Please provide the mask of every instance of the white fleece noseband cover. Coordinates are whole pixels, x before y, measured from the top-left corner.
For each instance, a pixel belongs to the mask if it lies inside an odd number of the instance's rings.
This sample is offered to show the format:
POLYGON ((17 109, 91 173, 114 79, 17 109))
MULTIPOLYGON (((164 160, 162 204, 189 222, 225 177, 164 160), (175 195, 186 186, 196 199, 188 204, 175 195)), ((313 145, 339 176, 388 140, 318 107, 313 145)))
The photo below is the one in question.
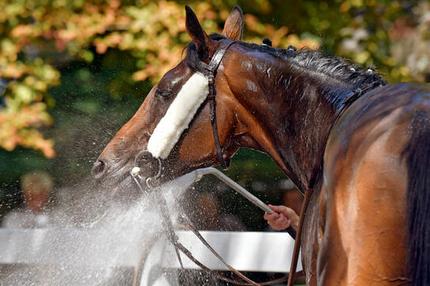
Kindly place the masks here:
POLYGON ((147 149, 152 155, 153 157, 163 159, 167 158, 183 132, 188 128, 197 111, 208 95, 209 90, 208 80, 201 72, 195 72, 182 87, 174 100, 169 107, 164 117, 160 120, 148 142, 147 149))

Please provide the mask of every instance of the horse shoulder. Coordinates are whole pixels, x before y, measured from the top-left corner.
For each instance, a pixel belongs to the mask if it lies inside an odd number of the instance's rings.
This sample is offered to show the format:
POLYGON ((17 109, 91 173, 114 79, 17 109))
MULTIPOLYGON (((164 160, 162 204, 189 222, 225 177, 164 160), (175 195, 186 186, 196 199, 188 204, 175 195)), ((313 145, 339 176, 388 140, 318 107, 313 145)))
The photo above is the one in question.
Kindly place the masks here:
POLYGON ((409 139, 408 129, 412 116, 411 112, 405 112, 411 105, 413 96, 406 92, 402 98, 396 98, 388 103, 380 99, 398 91, 398 96, 405 92, 402 87, 389 87, 380 95, 369 95, 368 102, 361 100, 341 117, 331 133, 325 152, 323 182, 319 199, 320 209, 324 209, 321 226, 322 236, 320 242, 318 260, 318 282, 322 285, 380 285, 389 284, 388 279, 405 276, 405 262, 406 245, 405 241, 407 172, 402 153, 409 139))

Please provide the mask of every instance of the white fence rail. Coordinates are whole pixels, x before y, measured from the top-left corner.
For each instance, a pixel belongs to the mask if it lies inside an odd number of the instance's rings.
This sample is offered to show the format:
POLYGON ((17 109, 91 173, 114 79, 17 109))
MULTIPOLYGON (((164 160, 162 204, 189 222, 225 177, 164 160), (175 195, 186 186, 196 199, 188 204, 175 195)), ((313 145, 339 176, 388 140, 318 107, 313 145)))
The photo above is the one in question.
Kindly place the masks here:
MULTIPOLYGON (((51 265, 61 270, 68 271, 72 268, 79 268, 81 273, 95 269, 112 268, 127 272, 130 277, 123 281, 135 281, 131 284, 137 285, 135 277, 139 277, 140 285, 172 285, 153 275, 162 275, 166 269, 179 269, 180 267, 172 245, 163 237, 148 236, 148 241, 117 241, 109 246, 107 250, 103 250, 103 240, 90 243, 97 236, 96 231, 73 229, 0 229, 0 264, 4 266, 11 265, 27 266, 36 265, 51 265)), ((294 240, 286 233, 264 232, 228 232, 202 231, 201 234, 226 261, 238 270, 254 272, 288 272, 293 249, 294 240)), ((193 254, 202 263, 215 270, 227 271, 226 267, 216 259, 202 243, 190 231, 177 231, 178 238, 193 254)), ((188 269, 199 269, 196 265, 182 254, 183 266, 188 269)), ((70 285, 80 285, 72 282, 68 280, 70 285)), ((31 279, 31 275, 25 275, 26 279, 31 279)), ((302 269, 300 263, 298 270, 302 269)))

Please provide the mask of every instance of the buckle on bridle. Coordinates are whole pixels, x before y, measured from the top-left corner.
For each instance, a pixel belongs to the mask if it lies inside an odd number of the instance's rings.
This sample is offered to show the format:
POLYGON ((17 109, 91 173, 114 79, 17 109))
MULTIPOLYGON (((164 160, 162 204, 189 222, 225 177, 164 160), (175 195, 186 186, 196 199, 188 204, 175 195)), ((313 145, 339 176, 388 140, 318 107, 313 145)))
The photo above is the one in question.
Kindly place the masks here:
POLYGON ((207 75, 208 83, 208 98, 212 100, 216 99, 215 98, 216 93, 215 86, 215 78, 214 73, 210 73, 207 75))
POLYGON ((206 76, 208 80, 208 84, 211 85, 213 85, 215 81, 215 76, 213 72, 211 71, 207 73, 206 76))

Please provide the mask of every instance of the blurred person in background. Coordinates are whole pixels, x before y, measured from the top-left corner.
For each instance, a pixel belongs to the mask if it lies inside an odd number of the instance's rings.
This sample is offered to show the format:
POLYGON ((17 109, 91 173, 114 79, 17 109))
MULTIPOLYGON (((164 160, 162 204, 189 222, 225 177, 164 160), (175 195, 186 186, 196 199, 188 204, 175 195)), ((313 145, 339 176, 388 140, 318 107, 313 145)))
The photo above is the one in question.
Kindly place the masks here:
POLYGON ((188 195, 194 197, 188 201, 193 203, 185 206, 186 212, 192 223, 200 230, 225 231, 243 231, 247 229, 237 216, 222 211, 218 197, 214 194, 210 192, 198 192, 191 194, 191 191, 188 195))
POLYGON ((196 202, 196 210, 199 215, 199 218, 197 222, 199 229, 204 230, 232 231, 243 231, 246 229, 242 222, 234 214, 222 213, 219 201, 216 195, 212 193, 207 192, 203 192, 198 195, 196 202))
POLYGON ((295 188, 287 190, 282 193, 282 205, 287 206, 296 212, 297 214, 300 213, 301 208, 303 201, 303 195, 295 188))
POLYGON ((48 226, 49 218, 45 209, 53 189, 53 181, 51 177, 48 173, 41 171, 35 171, 25 174, 21 179, 21 187, 24 203, 24 207, 10 212, 4 217, 2 226, 8 228, 42 228, 48 226))

